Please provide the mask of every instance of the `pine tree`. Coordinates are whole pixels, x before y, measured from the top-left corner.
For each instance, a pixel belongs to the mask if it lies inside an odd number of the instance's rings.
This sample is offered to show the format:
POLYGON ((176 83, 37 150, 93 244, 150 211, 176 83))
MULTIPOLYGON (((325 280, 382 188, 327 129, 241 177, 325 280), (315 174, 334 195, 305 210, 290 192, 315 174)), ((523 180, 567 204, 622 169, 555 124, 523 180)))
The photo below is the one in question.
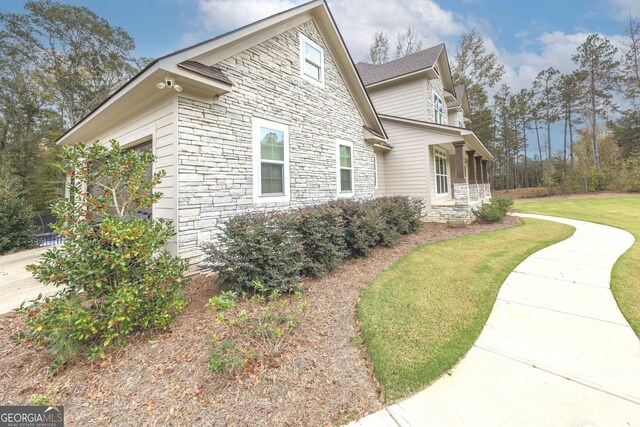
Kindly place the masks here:
POLYGON ((602 38, 597 34, 591 34, 578 48, 576 54, 571 57, 576 65, 581 76, 583 76, 581 87, 581 91, 584 96, 585 115, 591 127, 592 148, 596 170, 601 168, 601 163, 596 130, 599 119, 606 119, 610 111, 618 108, 613 101, 613 93, 617 89, 620 76, 619 69, 620 62, 615 59, 617 50, 608 39, 602 38))

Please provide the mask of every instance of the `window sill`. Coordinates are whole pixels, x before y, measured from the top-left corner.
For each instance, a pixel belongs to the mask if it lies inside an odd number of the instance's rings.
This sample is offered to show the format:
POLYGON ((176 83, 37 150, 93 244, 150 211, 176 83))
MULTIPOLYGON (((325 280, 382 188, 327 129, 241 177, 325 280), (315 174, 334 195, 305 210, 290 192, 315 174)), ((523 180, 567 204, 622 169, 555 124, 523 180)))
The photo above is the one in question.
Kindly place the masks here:
POLYGON ((290 200, 290 196, 285 194, 284 195, 264 196, 265 195, 258 196, 254 196, 254 204, 265 204, 283 202, 289 202, 290 200))
POLYGON ((354 197, 355 193, 352 191, 350 192, 338 192, 337 195, 338 198, 350 198, 354 197))

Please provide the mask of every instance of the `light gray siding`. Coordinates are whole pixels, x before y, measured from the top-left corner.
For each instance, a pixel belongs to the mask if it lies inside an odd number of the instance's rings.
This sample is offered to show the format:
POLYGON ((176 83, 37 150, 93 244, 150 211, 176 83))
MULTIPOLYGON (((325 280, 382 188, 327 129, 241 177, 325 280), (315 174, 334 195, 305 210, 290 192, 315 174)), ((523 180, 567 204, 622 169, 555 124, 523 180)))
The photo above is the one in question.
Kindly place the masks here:
POLYGON ((384 156, 384 167, 385 193, 391 195, 403 195, 427 198, 429 194, 428 183, 427 147, 424 140, 424 132, 418 128, 404 125, 384 120, 383 125, 394 148, 384 156))
POLYGON ((425 79, 415 79, 386 88, 369 90, 370 97, 378 113, 420 120, 425 120, 427 104, 425 100, 425 79))

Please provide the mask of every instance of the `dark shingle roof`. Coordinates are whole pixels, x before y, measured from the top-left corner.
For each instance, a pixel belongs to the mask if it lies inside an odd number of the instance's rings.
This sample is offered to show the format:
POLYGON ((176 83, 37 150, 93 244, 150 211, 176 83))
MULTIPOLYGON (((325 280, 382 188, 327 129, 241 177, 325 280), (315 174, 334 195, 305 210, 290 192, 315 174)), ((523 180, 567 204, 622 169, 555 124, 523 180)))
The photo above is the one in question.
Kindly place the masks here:
POLYGON ((444 44, 440 44, 435 46, 401 58, 379 65, 368 64, 361 62, 355 65, 365 86, 383 81, 421 70, 429 68, 434 66, 440 53, 444 48, 444 44))
POLYGON ((178 64, 178 67, 188 70, 208 78, 225 83, 230 85, 234 84, 232 82, 219 68, 205 65, 196 61, 191 60, 187 60, 182 62, 178 64))
POLYGON ((462 86, 456 86, 454 87, 455 91, 455 95, 454 93, 456 100, 447 102, 447 107, 451 108, 459 106, 461 106, 464 92, 464 87, 462 86))

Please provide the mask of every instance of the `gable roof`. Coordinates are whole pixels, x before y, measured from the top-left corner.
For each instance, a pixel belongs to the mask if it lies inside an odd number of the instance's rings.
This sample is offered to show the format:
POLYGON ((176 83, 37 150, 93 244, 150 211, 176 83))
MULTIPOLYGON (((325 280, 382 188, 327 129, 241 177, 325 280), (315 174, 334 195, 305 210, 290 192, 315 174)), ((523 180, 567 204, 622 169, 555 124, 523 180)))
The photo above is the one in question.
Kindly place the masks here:
POLYGON ((232 90, 232 82, 215 64, 232 55, 283 32, 286 25, 294 26, 309 19, 313 19, 331 51, 333 58, 361 116, 365 125, 386 138, 386 134, 341 35, 325 0, 313 0, 221 35, 174 52, 154 60, 128 81, 55 141, 60 144, 75 142, 87 134, 85 127, 95 123, 97 118, 107 116, 113 121, 117 115, 113 110, 122 110, 123 100, 131 92, 137 93, 139 97, 149 96, 152 92, 148 89, 144 91, 141 87, 148 87, 149 80, 155 81, 168 74, 175 75, 191 82, 201 91, 207 90, 214 95, 224 94, 232 90), (203 64, 200 59, 206 57, 211 65, 203 64))
POLYGON ((434 66, 444 48, 444 44, 440 44, 386 63, 377 65, 360 62, 356 65, 358 71, 365 85, 370 85, 429 68, 434 66))
POLYGON ((471 122, 471 116, 470 107, 466 89, 463 85, 459 85, 454 87, 455 95, 455 99, 451 101, 447 102, 447 109, 454 109, 458 108, 462 109, 465 120, 471 122))
POLYGON ((447 107, 453 107, 462 106, 462 99, 465 93, 465 88, 459 85, 454 87, 454 92, 455 100, 447 102, 447 107))

